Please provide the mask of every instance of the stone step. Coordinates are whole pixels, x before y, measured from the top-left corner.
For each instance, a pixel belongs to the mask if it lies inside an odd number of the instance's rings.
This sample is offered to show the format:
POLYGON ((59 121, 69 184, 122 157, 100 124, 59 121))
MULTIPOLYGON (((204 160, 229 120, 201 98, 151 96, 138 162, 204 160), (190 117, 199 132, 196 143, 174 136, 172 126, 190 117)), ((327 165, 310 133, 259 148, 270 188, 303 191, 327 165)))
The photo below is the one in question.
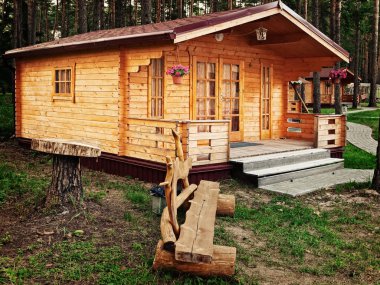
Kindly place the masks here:
POLYGON ((259 187, 265 185, 273 184, 284 181, 290 181, 296 178, 304 177, 318 174, 336 170, 344 167, 343 163, 343 159, 331 158, 325 158, 321 159, 303 162, 280 166, 278 166, 262 169, 247 171, 243 172, 244 178, 249 180, 259 187))
POLYGON ((330 157, 330 152, 325 149, 305 149, 303 150, 291 151, 287 152, 277 153, 251 157, 229 160, 235 165, 233 166, 237 168, 241 171, 246 172, 253 170, 272 168, 277 166, 281 166, 316 160, 328 158, 330 157))

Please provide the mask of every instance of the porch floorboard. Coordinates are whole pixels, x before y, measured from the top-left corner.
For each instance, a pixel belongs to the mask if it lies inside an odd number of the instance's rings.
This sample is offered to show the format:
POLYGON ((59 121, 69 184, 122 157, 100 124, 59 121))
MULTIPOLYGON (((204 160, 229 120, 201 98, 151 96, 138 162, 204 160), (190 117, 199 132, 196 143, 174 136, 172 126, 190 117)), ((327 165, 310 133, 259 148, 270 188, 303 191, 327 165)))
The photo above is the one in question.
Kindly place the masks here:
POLYGON ((267 140, 255 141, 254 145, 250 145, 239 147, 234 147, 234 143, 231 143, 230 154, 230 160, 244 157, 257 156, 274 153, 278 153, 297 150, 308 149, 313 148, 313 142, 307 141, 288 139, 280 139, 276 140, 267 140))

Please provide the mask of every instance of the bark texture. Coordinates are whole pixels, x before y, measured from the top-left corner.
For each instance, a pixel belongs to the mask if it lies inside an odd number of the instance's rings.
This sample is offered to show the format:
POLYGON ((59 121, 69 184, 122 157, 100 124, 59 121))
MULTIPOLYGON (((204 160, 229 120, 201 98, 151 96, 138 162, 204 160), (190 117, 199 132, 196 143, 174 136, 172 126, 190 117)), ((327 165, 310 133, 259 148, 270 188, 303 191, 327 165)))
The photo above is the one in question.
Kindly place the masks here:
MULTIPOLYGON (((372 183, 372 189, 373 189, 380 193, 380 140, 377 147, 376 164, 376 169, 375 167, 372 183)), ((379 120, 379 131, 380 129, 380 118, 379 120)))
POLYGON ((141 5, 141 23, 144 24, 148 24, 152 23, 152 4, 151 0, 142 0, 141 5))
POLYGON ((60 155, 53 155, 53 164, 52 179, 50 187, 48 188, 46 200, 46 206, 49 208, 56 205, 64 205, 70 203, 74 203, 74 205, 79 205, 83 197, 83 191, 81 177, 81 172, 80 161, 79 157, 60 155))
POLYGON ((360 95, 359 92, 359 70, 360 50, 360 30, 359 21, 356 21, 355 41, 355 46, 354 65, 354 83, 353 102, 352 106, 355 110, 358 106, 358 100, 360 95))
POLYGON ((371 80, 370 79, 371 85, 369 103, 370 108, 371 107, 376 107, 376 97, 377 85, 376 87, 377 74, 378 70, 377 69, 378 44, 378 34, 379 12, 379 0, 374 0, 374 5, 372 33, 372 41, 371 62, 371 66, 370 70, 371 80))

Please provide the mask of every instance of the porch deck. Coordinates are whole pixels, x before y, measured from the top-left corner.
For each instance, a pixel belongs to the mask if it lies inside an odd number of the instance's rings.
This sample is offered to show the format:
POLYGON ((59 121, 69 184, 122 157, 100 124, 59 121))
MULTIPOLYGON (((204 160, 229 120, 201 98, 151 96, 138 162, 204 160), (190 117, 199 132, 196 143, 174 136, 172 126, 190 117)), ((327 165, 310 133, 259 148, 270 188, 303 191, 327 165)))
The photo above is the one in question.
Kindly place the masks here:
POLYGON ((290 151, 306 149, 310 149, 314 147, 312 141, 306 141, 291 139, 280 139, 276 140, 264 140, 258 141, 251 143, 230 143, 230 160, 245 157, 252 156, 256 156, 274 153, 278 153, 290 151))

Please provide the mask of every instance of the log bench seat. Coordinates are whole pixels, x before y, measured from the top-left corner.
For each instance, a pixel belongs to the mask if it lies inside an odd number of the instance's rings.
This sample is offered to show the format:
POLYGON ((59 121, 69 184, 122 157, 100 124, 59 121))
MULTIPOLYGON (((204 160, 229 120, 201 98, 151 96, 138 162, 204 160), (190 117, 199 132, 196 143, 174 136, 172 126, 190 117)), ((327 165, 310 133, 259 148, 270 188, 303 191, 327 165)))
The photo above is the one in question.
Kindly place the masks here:
MULTIPOLYGON (((153 264, 153 269, 167 269, 176 270, 201 276, 229 276, 234 274, 236 257, 236 248, 224 246, 214 245, 214 231, 216 215, 222 215, 233 216, 235 208, 235 197, 232 195, 226 195, 220 194, 219 183, 215 182, 202 180, 198 186, 193 184, 189 186, 188 179, 188 174, 191 167, 191 159, 184 160, 182 149, 176 149, 177 158, 173 161, 167 156, 167 172, 165 180, 161 185, 165 186, 165 194, 167 205, 162 214, 160 226, 162 239, 158 242, 155 256, 153 264), (186 204, 187 200, 190 205, 186 213, 185 222, 179 227, 177 217, 177 210, 182 204, 186 204), (182 180, 185 189, 177 196, 177 186, 178 180, 182 180)), ((173 130, 173 134, 177 145, 178 136, 173 130)))

